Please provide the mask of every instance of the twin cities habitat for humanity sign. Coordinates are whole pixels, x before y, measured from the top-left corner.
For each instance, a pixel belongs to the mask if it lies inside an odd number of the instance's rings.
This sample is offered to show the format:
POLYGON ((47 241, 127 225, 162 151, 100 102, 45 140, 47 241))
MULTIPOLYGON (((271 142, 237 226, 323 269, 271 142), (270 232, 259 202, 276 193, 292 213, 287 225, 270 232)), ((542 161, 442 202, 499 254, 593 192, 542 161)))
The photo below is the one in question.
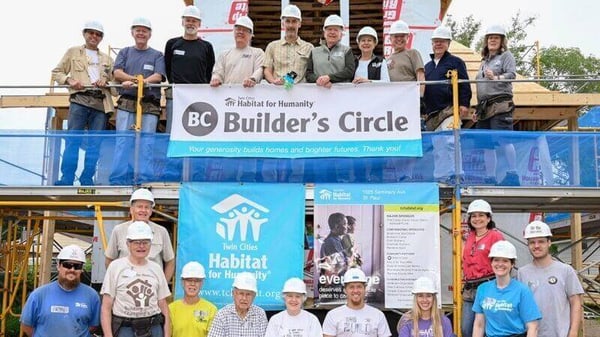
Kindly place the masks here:
MULTIPOLYGON (((284 282, 291 277, 303 277, 304 249, 304 230, 305 190, 303 184, 285 184, 183 183, 180 192, 180 214, 178 228, 177 263, 176 275, 180 275, 182 267, 189 261, 198 261, 205 267, 206 275, 201 296, 221 307, 232 302, 232 284, 237 273, 245 271, 252 272, 258 280, 258 291, 255 303, 268 310, 278 310, 284 308, 281 292, 284 282)), ((175 296, 181 298, 183 293, 179 277, 177 281, 175 296)))
POLYGON ((175 84, 173 94, 174 103, 172 131, 168 151, 169 157, 261 157, 284 158, 338 157, 387 156, 422 156, 422 150, 419 109, 419 88, 417 83, 403 83, 338 84, 329 89, 310 84, 299 84, 288 90, 276 85, 259 85, 252 88, 225 85, 215 88, 200 84, 175 84))

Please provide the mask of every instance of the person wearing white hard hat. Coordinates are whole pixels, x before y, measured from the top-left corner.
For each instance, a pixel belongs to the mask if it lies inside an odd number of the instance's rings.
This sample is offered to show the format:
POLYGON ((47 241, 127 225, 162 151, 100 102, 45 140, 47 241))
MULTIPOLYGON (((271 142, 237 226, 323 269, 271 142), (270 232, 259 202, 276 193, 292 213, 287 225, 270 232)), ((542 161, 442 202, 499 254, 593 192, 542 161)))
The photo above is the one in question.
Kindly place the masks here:
POLYGON ((250 46, 254 28, 253 21, 247 16, 241 16, 235 21, 233 35, 235 43, 235 47, 220 54, 212 74, 210 85, 214 87, 224 84, 241 84, 245 87, 252 87, 262 80, 263 72, 264 53, 262 49, 250 46))
MULTIPOLYGON (((166 75, 170 84, 209 84, 215 61, 215 54, 212 44, 199 36, 199 32, 202 22, 202 13, 198 7, 191 5, 184 8, 181 18, 181 24, 184 31, 182 36, 174 37, 170 39, 166 42, 164 51, 166 75)), ((166 103, 166 132, 171 134, 173 109, 172 88, 165 89, 166 103)))
POLYGON ((538 337, 538 322, 542 317, 531 291, 526 285, 511 277, 511 272, 515 265, 517 255, 515 246, 508 241, 503 240, 495 243, 492 247, 489 254, 495 278, 482 284, 478 288, 473 307, 475 314, 475 319, 473 327, 473 337, 509 336, 514 337, 538 337))
POLYGON ((109 179, 110 185, 130 185, 153 181, 155 177, 154 170, 154 135, 148 135, 141 137, 139 144, 139 153, 138 172, 133 172, 136 165, 133 161, 136 157, 134 153, 135 147, 132 126, 136 125, 137 95, 137 85, 144 86, 141 102, 142 115, 140 131, 146 134, 152 134, 156 132, 159 117, 162 111, 160 102, 162 90, 158 87, 148 87, 148 85, 161 83, 166 77, 165 62, 163 53, 150 47, 148 43, 152 35, 152 24, 147 18, 138 17, 131 23, 131 34, 136 44, 121 49, 116 58, 114 68, 114 78, 123 85, 119 90, 115 128, 118 136, 115 141, 113 162, 109 179), (143 83, 137 83, 137 75, 142 75, 143 83))
POLYGON ((155 202, 154 197, 151 191, 145 188, 139 188, 133 192, 130 198, 130 211, 131 220, 119 224, 113 228, 105 253, 105 265, 108 266, 113 260, 127 256, 129 252, 126 238, 128 229, 133 222, 140 221, 147 223, 150 227, 153 233, 152 243, 149 254, 148 259, 158 264, 164 271, 165 276, 168 281, 173 277, 175 266, 175 255, 170 236, 166 228, 151 221, 150 219, 155 202))
POLYGON ((346 297, 346 304, 338 307, 329 311, 326 316, 323 323, 323 337, 359 337, 364 336, 383 337, 387 337, 392 335, 385 316, 382 311, 366 304, 365 300, 366 296, 368 279, 363 271, 359 268, 349 268, 342 278, 342 283, 346 297), (352 321, 352 325, 347 323, 352 321))
POLYGON ((296 277, 292 277, 285 282, 282 291, 282 296, 284 300, 286 309, 272 316, 269 321, 265 335, 265 337, 285 337, 289 336, 300 337, 305 337, 322 336, 322 332, 321 325, 317 317, 313 314, 303 309, 303 304, 306 299, 306 286, 303 280, 296 277))
POLYGON ((86 259, 86 255, 83 249, 76 245, 70 245, 62 248, 57 257, 57 269, 58 273, 57 280, 37 288, 29 295, 21 313, 20 322, 21 329, 28 337, 39 336, 64 336, 91 337, 93 332, 100 324, 100 299, 97 292, 89 286, 81 283, 81 276, 86 259))
POLYGON ((355 65, 356 69, 352 83, 356 84, 374 82, 390 82, 386 60, 382 57, 374 54, 374 50, 378 43, 378 35, 376 30, 370 26, 365 26, 358 32, 356 41, 362 54, 355 59, 355 65))
POLYGON ((261 308, 253 304, 253 302, 257 294, 257 281, 255 275, 250 272, 241 272, 236 275, 233 284, 232 295, 234 303, 227 305, 219 310, 215 316, 208 335, 210 337, 228 337, 233 336, 256 337, 264 337, 268 322, 265 311, 261 308))
MULTIPOLYGON (((491 25, 486 30, 483 43, 482 56, 482 62, 476 76, 477 97, 478 105, 472 116, 476 129, 506 130, 513 131, 513 114, 515 107, 513 100, 513 90, 511 81, 505 81, 516 79, 516 61, 513 55, 508 49, 505 27, 498 25, 491 25)), ((520 186, 520 181, 517 171, 516 152, 513 144, 500 138, 491 137, 482 141, 484 149, 484 159, 486 175, 485 184, 497 185, 496 173, 498 152, 504 153, 508 168, 503 179, 499 184, 505 186, 520 186)))
MULTIPOLYGON (((408 24, 400 19, 392 23, 388 31, 393 49, 392 53, 387 60, 391 82, 400 81, 425 81, 424 71, 424 67, 421 55, 417 50, 408 48, 408 42, 410 34, 410 30, 408 24)), ((421 97, 423 94, 424 86, 421 86, 421 97)))
POLYGON ((489 203, 482 199, 477 199, 470 202, 467 212, 468 236, 463 246, 462 259, 463 282, 462 297, 462 322, 461 324, 462 336, 467 337, 472 337, 472 331, 475 316, 472 310, 473 302, 479 285, 495 277, 489 257, 490 250, 493 244, 504 239, 503 235, 500 231, 496 229, 496 225, 492 218, 493 214, 492 209, 489 203))
POLYGON ((527 242, 530 253, 533 258, 532 262, 518 269, 517 279, 529 286, 542 313, 542 319, 539 326, 539 336, 550 337, 578 337, 582 316, 582 300, 581 296, 584 292, 575 270, 569 265, 554 259, 550 253, 552 233, 548 225, 541 221, 536 220, 528 224, 525 228, 523 237, 527 242))
POLYGON ((413 301, 412 310, 403 315, 398 324, 398 337, 455 337, 452 328, 452 324, 449 320, 438 307, 437 292, 433 279, 423 276, 416 279, 412 287, 413 301))
MULTIPOLYGON (((89 21, 84 24, 82 31, 85 44, 69 48, 52 72, 52 80, 60 85, 68 85, 69 99, 68 130, 81 132, 85 130, 96 132, 106 129, 106 123, 114 108, 111 91, 107 86, 113 79, 113 58, 98 49, 104 35, 104 29, 101 23, 97 21, 89 21)), ((79 152, 83 137, 77 136, 70 136, 66 138, 61 167, 61 177, 53 184, 58 185, 73 185, 79 160, 79 152)), ((101 137, 88 137, 83 170, 79 176, 79 181, 82 186, 94 185, 97 162, 99 157, 101 137)))
POLYGON ((180 274, 182 287, 184 291, 184 297, 169 304, 169 312, 171 316, 172 337, 185 337, 189 336, 202 337, 208 336, 209 330, 217 311, 217 307, 212 303, 199 296, 206 276, 204 267, 196 261, 192 261, 185 264, 182 269, 180 274))
POLYGON ((269 84, 284 85, 284 77, 289 74, 294 79, 294 83, 298 83, 305 82, 305 76, 308 59, 313 48, 312 44, 301 39, 298 34, 302 21, 301 11, 296 5, 290 4, 283 8, 281 15, 281 25, 284 35, 281 39, 270 42, 265 49, 265 59, 263 64, 264 70, 264 78, 269 84))
MULTIPOLYGON (((452 38, 451 30, 444 26, 439 26, 433 31, 431 41, 433 53, 430 54, 431 60, 425 64, 425 81, 445 81, 449 71, 456 70, 460 80, 469 80, 465 62, 448 51, 452 38)), ((453 91, 450 84, 428 84, 423 94, 421 113, 425 116, 426 131, 445 131, 453 129, 453 91)), ((432 137, 434 164, 433 176, 435 180, 451 184, 456 180, 455 144, 453 137, 444 135, 432 137)), ((458 102, 460 116, 468 117, 471 97, 471 88, 469 83, 460 83, 458 87, 458 102)), ((459 167, 458 174, 464 175, 463 169, 459 167)))
POLYGON ((333 83, 346 82, 351 82, 354 77, 355 67, 354 56, 350 47, 342 44, 341 41, 344 31, 344 22, 340 16, 334 14, 328 16, 323 23, 324 39, 319 47, 314 48, 311 52, 307 65, 306 78, 308 83, 315 83, 319 86, 330 88, 333 83))
POLYGON ((149 254, 153 236, 152 230, 148 224, 142 221, 135 221, 127 229, 126 237, 129 254, 112 262, 107 269, 100 293, 103 297, 102 301, 101 322, 104 336, 111 337, 122 337, 139 336, 156 337, 171 336, 171 328, 170 317, 167 299, 171 294, 165 277, 160 266, 147 258, 149 254))

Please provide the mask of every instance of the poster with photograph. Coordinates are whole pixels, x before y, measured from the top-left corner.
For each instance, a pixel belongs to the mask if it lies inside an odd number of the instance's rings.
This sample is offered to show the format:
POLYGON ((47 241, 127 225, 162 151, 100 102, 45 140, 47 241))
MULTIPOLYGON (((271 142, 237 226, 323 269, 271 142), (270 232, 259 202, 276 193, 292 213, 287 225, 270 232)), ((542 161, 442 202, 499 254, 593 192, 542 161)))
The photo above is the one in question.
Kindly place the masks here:
POLYGON ((366 302, 377 307, 396 308, 404 308, 404 297, 410 294, 410 286, 413 280, 423 275, 425 270, 432 273, 439 286, 439 253, 440 249, 439 228, 439 194, 437 184, 425 183, 404 184, 317 184, 314 190, 314 294, 316 306, 331 306, 343 304, 346 300, 342 283, 344 273, 351 267, 360 267, 368 278, 366 302), (405 230, 419 234, 412 237, 418 241, 405 240, 396 234, 405 230), (405 254, 410 254, 414 259, 414 263, 409 263, 405 254), (418 254, 423 252, 423 247, 427 247, 427 254, 418 254), (431 256, 427 258, 416 257, 421 255, 431 256), (395 274, 404 272, 405 276, 395 274))

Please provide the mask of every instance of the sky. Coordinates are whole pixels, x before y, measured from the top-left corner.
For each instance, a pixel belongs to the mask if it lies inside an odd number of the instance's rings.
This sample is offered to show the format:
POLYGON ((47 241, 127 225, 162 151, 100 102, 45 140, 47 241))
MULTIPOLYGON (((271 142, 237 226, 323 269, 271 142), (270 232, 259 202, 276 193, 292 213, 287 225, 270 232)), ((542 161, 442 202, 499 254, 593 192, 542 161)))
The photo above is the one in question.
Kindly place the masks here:
MULTIPOLYGON (((144 16, 150 19, 153 25, 153 35, 149 45, 162 51, 167 40, 181 34, 180 18, 185 2, 176 0, 104 0, 100 1, 70 0, 49 1, 45 0, 19 1, 4 0, 0 2, 0 40, 4 50, 0 64, 0 86, 13 85, 48 85, 50 81, 50 72, 69 47, 82 44, 81 27, 86 20, 95 19, 103 23, 106 32, 100 47, 107 52, 109 47, 124 47, 132 44, 129 28, 131 21, 138 16, 144 16)), ((529 43, 539 39, 542 46, 579 47, 585 55, 600 57, 600 45, 597 41, 594 28, 600 11, 600 1, 594 0, 567 1, 563 0, 504 0, 500 2, 485 0, 453 0, 449 12, 457 22, 471 14, 484 25, 498 23, 508 26, 511 18, 520 10, 523 16, 538 16, 535 25, 527 29, 529 43)), ((44 118, 45 111, 29 109, 3 109, 0 113, 0 129, 43 129, 44 118)), ((49 89, 21 90, 0 88, 0 95, 13 95, 23 93, 46 93, 49 89)))

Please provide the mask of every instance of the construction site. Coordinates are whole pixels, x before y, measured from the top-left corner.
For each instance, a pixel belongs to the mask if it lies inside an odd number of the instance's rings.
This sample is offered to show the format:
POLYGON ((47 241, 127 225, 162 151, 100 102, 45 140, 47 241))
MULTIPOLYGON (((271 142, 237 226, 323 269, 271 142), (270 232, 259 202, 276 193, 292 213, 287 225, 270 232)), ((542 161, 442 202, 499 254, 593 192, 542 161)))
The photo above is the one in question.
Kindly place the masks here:
MULTIPOLYGON (((513 130, 499 135, 518 145, 521 186, 484 185, 480 173, 482 167, 480 143, 486 132, 471 130, 474 123, 469 119, 462 120, 462 128, 445 134, 455 139, 466 177, 453 182, 435 181, 433 177, 432 132, 423 132, 423 156, 409 163, 416 174, 399 181, 402 170, 389 162, 407 166, 407 158, 399 158, 395 162, 380 158, 354 157, 341 166, 330 164, 321 158, 305 158, 305 171, 302 178, 293 180, 290 172, 282 172, 272 181, 257 167, 252 178, 225 176, 226 165, 213 158, 194 158, 192 162, 207 168, 203 177, 194 176, 189 170, 189 158, 168 158, 169 134, 165 133, 166 125, 165 98, 161 103, 163 110, 156 133, 153 137, 155 180, 127 185, 110 185, 108 178, 115 141, 114 118, 109 121, 109 131, 99 134, 102 144, 94 186, 53 186, 59 177, 65 138, 85 136, 69 134, 65 129, 70 103, 65 87, 50 82, 44 95, 22 93, 34 86, 0 83, 0 87, 20 89, 18 94, 1 94, 0 99, 0 114, 6 109, 46 109, 46 131, 0 130, 0 299, 0 336, 17 336, 10 333, 17 330, 21 307, 32 290, 56 279, 56 256, 62 247, 73 243, 85 249, 88 259, 82 281, 99 290, 105 273, 104 254, 113 227, 129 219, 130 195, 140 186, 152 191, 156 201, 151 220, 165 227, 171 235, 173 247, 178 247, 179 200, 181 185, 191 182, 255 184, 266 183, 303 183, 306 189, 305 225, 307 241, 317 240, 318 229, 314 218, 315 186, 322 183, 368 184, 405 183, 437 183, 439 187, 443 311, 454 317, 455 328, 461 308, 460 264, 464 233, 467 228, 465 212, 470 202, 482 198, 492 205, 499 228, 525 258, 517 263, 519 267, 531 260, 522 236, 523 228, 531 220, 545 220, 553 230, 554 257, 572 266, 577 272, 585 291, 583 336, 598 336, 600 330, 600 250, 600 139, 596 127, 580 127, 579 118, 592 107, 600 105, 600 94, 552 92, 539 84, 540 80, 519 75, 513 84, 515 108, 513 130), (356 170, 371 165, 383 165, 383 173, 378 182, 366 181, 356 170)), ((316 46, 322 37, 322 22, 329 14, 347 11, 350 46, 357 51, 356 35, 361 26, 371 25, 383 36, 385 25, 381 1, 357 0, 320 2, 306 0, 293 2, 302 10, 302 38, 316 46)), ((253 46, 264 49, 269 42, 280 38, 280 31, 272 28, 280 21, 282 0, 246 0, 247 13, 254 21, 253 46)), ((453 40, 448 51, 464 60, 471 80, 480 70, 481 54, 453 40)), ((318 263, 317 253, 305 242, 306 255, 305 266, 318 263)), ((439 0, 440 24, 451 5, 452 0, 439 0)), ((402 310, 388 310, 386 314, 392 327, 396 326, 402 310)), ((265 158, 240 158, 235 164, 251 166, 265 158)), ((278 159, 278 169, 285 170, 297 158, 278 159)), ((477 105, 476 84, 472 81, 471 109, 477 105)), ((305 307, 316 313, 324 308, 312 307, 310 298, 305 307)), ((385 54, 385 45, 381 42, 374 53, 385 54)), ((448 78, 448 85, 458 84, 455 74, 448 78)), ((195 4, 189 1, 172 1, 178 6, 195 4)), ((111 46, 111 56, 115 58, 119 48, 111 46)), ((160 89, 171 86, 165 82, 160 89)), ((85 140, 80 152, 85 152, 85 140)))

